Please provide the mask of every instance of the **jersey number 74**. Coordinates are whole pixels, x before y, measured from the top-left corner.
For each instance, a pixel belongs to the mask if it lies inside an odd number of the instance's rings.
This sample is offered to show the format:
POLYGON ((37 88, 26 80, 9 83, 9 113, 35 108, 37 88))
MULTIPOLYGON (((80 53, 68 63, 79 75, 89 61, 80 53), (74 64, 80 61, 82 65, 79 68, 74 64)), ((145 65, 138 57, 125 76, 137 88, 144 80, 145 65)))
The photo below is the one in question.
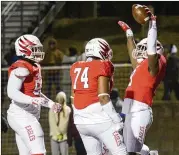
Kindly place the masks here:
POLYGON ((76 83, 77 85, 77 81, 80 77, 80 82, 84 83, 83 86, 83 88, 89 88, 88 79, 88 71, 89 67, 85 67, 84 69, 80 68, 75 68, 74 72, 76 75, 73 87, 73 89, 76 89, 77 88, 76 83))

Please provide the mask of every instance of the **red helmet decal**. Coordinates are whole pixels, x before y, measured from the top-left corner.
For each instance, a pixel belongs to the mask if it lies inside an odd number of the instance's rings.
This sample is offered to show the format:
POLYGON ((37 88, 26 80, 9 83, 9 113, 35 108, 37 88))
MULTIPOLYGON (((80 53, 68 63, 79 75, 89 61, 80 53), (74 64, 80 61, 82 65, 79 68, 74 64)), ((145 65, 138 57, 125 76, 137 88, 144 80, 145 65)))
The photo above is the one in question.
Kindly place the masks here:
POLYGON ((20 37, 19 41, 18 45, 19 43, 19 46, 24 50, 20 50, 20 51, 28 56, 32 55, 31 54, 31 50, 27 47, 29 46, 33 46, 36 45, 36 44, 30 41, 23 36, 25 40, 24 42, 20 37), (25 41, 26 41, 26 42, 25 43, 25 41))
POLYGON ((109 46, 105 43, 98 40, 100 44, 100 46, 102 49, 102 51, 100 51, 101 56, 104 58, 104 57, 107 58, 109 57, 108 51, 110 50, 109 46), (102 46, 101 47, 101 45, 102 45, 102 46))

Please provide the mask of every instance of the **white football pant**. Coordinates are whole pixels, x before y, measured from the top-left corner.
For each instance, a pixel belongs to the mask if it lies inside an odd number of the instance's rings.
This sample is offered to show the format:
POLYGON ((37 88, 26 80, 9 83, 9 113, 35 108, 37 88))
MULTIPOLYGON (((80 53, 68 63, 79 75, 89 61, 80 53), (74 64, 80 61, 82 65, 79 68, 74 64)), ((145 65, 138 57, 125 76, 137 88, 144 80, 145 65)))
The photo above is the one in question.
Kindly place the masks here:
POLYGON ((122 132, 121 134, 119 131, 120 129, 121 131, 121 126, 120 124, 116 124, 111 121, 109 122, 102 123, 96 124, 81 124, 76 125, 81 137, 88 155, 101 155, 104 150, 102 152, 102 143, 104 143, 106 147, 107 148, 108 148, 112 155, 127 155, 127 153, 126 148, 123 142, 122 132))
POLYGON ((124 125, 123 134, 124 138, 124 142, 127 148, 127 152, 140 152, 143 146, 146 134, 147 131, 152 123, 153 120, 152 111, 150 107, 149 109, 141 111, 128 113, 126 116, 124 125))
POLYGON ((45 155, 46 151, 44 141, 44 134, 42 130, 42 128, 40 124, 36 118, 30 114, 27 119, 27 117, 20 117, 13 115, 8 114, 7 117, 8 122, 11 128, 15 131, 16 141, 18 147, 19 153, 19 155, 28 155, 39 154, 43 154, 45 155))

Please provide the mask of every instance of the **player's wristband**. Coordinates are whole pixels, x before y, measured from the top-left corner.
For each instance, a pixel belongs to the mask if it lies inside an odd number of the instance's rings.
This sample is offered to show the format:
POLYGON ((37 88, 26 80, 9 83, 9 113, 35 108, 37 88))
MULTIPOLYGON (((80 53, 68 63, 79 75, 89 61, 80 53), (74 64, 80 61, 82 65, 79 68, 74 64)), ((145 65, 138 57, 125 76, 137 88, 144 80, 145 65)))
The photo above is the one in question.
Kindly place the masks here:
POLYGON ((131 29, 127 29, 129 30, 126 30, 126 37, 128 38, 129 37, 133 37, 133 33, 131 29))
POLYGON ((102 93, 98 95, 98 97, 103 96, 111 96, 107 93, 102 93))

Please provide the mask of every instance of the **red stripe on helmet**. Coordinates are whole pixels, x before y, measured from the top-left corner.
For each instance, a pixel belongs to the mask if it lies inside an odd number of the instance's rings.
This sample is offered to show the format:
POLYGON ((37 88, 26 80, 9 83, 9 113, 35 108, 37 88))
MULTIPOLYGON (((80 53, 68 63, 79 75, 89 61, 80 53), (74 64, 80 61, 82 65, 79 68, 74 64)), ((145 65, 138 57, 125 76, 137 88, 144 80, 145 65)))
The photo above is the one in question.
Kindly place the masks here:
POLYGON ((27 45, 20 37, 19 42, 20 42, 25 45, 27 45))
POLYGON ((101 45, 102 43, 102 47, 100 44, 100 46, 102 49, 103 50, 99 52, 101 52, 100 55, 102 52, 103 55, 103 57, 104 55, 106 59, 107 57, 108 59, 109 55, 108 53, 110 49, 108 45, 107 44, 102 42, 98 40, 101 45))
POLYGON ((18 43, 19 45, 23 50, 20 50, 21 52, 28 56, 30 56, 32 51, 28 48, 28 46, 32 46, 36 45, 36 44, 30 41, 26 38, 23 36, 24 40, 23 40, 20 38, 18 43))
POLYGON ((22 46, 19 42, 19 46, 24 50, 20 50, 21 52, 28 56, 32 55, 31 54, 31 50, 26 47, 28 46, 22 46))

